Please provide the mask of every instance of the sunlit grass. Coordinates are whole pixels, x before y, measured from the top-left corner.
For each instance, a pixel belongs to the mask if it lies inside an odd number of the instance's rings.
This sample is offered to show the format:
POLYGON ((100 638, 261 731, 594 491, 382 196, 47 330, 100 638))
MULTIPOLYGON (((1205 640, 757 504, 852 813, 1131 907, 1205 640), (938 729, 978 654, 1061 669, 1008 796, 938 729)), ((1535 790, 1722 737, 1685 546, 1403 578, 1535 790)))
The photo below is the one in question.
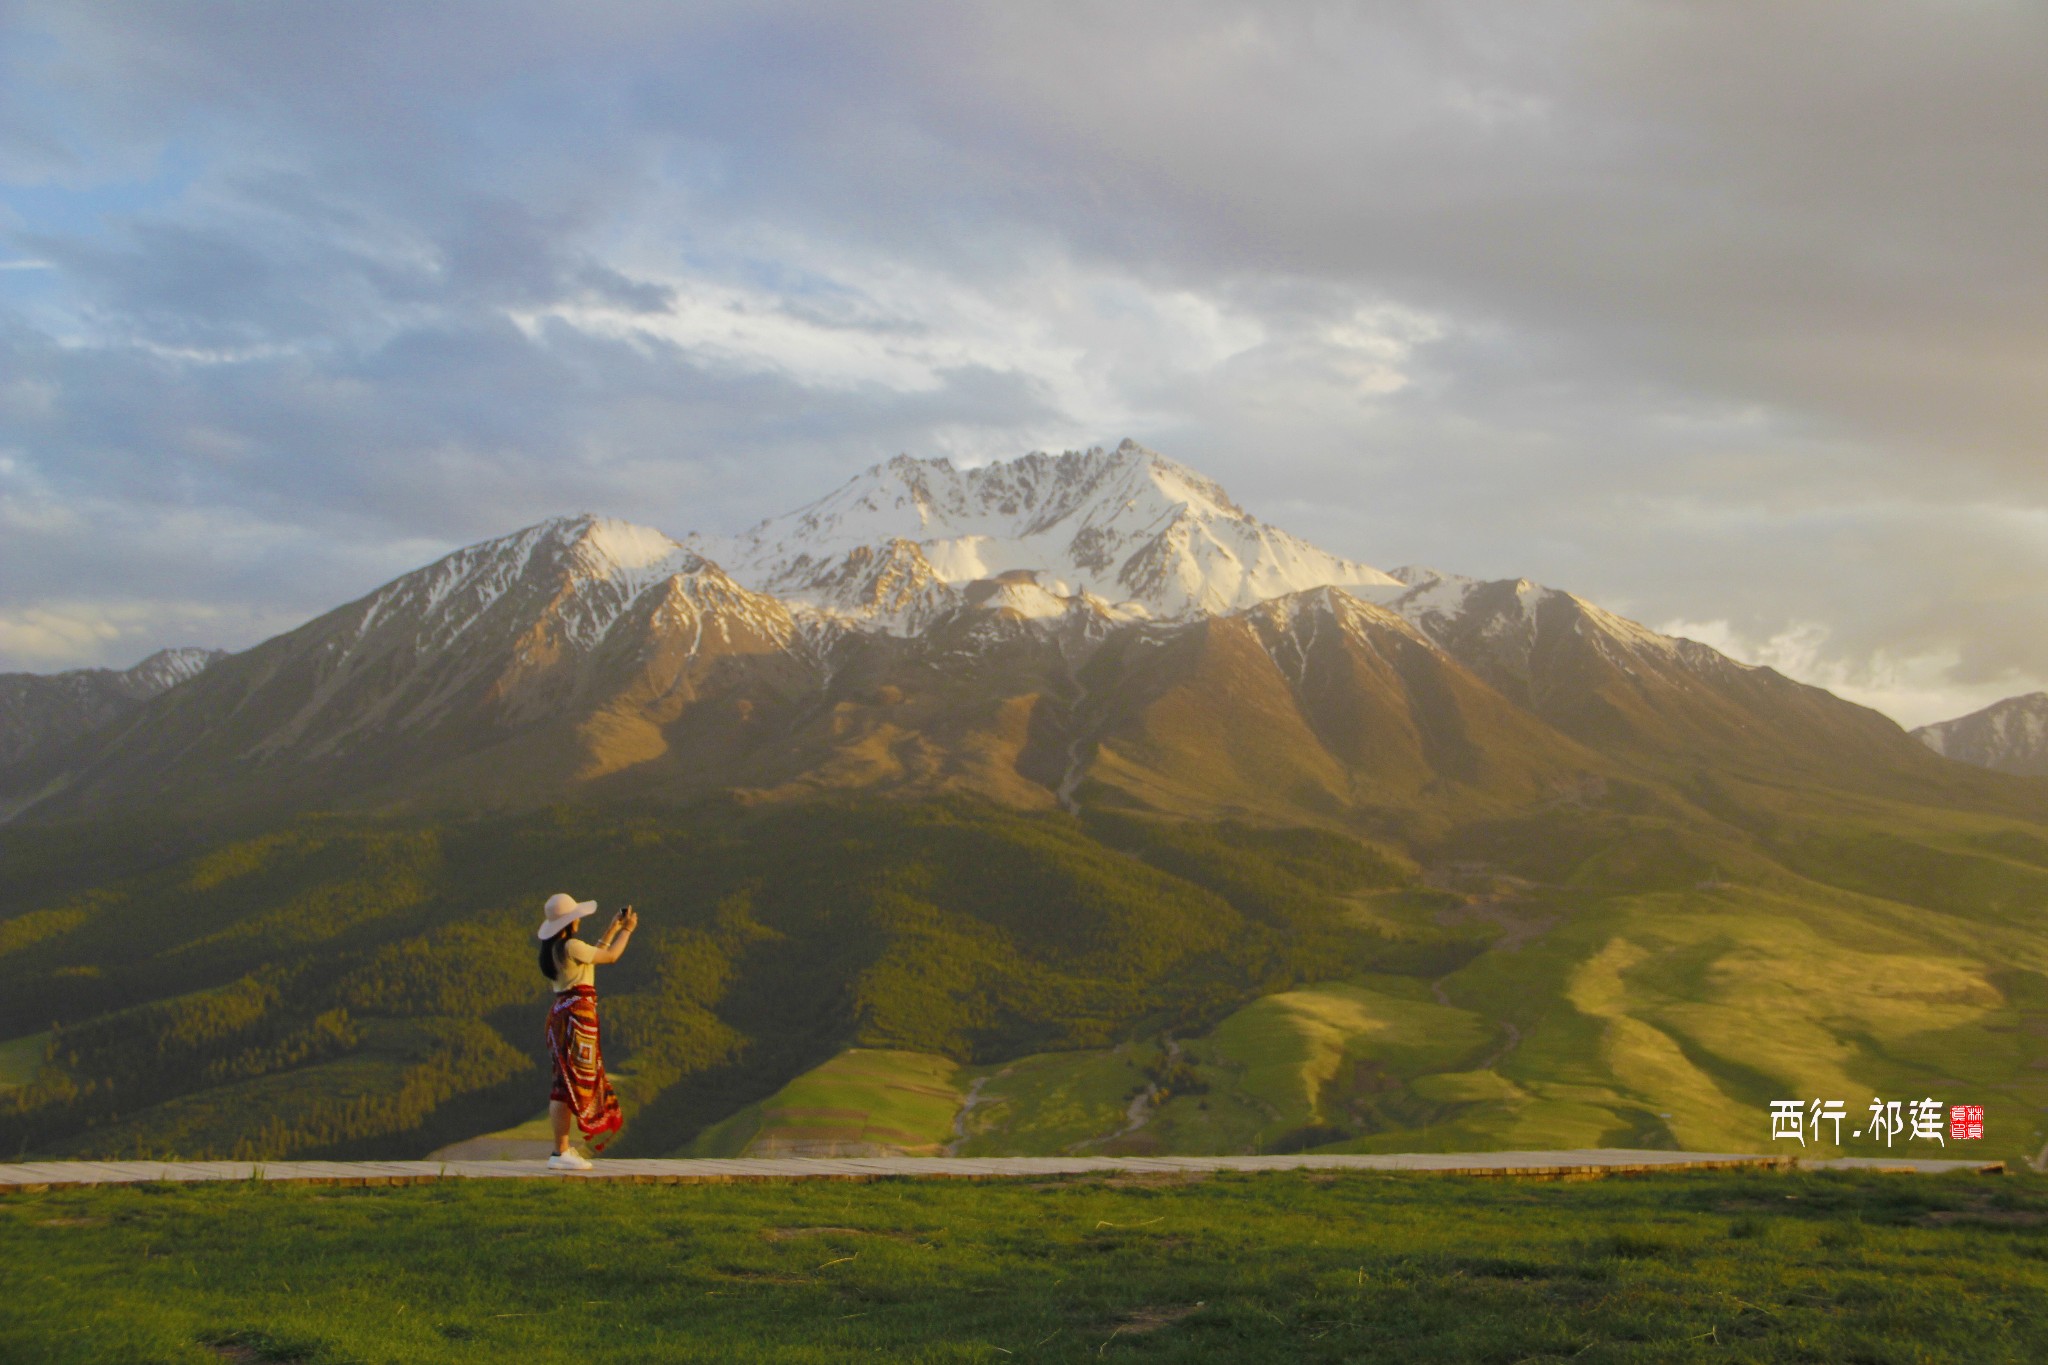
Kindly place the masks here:
POLYGON ((982 1070, 985 1079, 976 1106, 963 1120, 969 1138, 961 1147, 961 1155, 1053 1155, 1096 1147, 1125 1126, 1129 1101, 1147 1083, 1140 1058, 1157 1054, 1157 1048, 1126 1047, 1077 1053, 1038 1054, 982 1070))
POLYGON ((953 1120, 964 1098, 958 1079, 961 1067, 950 1059, 932 1054, 880 1049, 850 1049, 790 1081, 775 1094, 707 1130, 686 1151, 695 1156, 782 1155, 823 1155, 829 1147, 841 1150, 884 1149, 931 1156, 954 1138, 953 1120))

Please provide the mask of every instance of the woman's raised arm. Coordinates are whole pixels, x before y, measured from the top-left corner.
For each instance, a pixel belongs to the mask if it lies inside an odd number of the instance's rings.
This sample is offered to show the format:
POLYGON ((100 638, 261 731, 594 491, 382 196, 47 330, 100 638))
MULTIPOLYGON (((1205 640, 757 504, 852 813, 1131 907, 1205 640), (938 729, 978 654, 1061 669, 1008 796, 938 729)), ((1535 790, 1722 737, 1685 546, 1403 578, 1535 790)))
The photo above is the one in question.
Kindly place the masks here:
POLYGON ((634 929, 637 925, 637 915, 630 905, 623 908, 618 914, 597 947, 597 954, 593 959, 594 964, 603 965, 617 962, 622 955, 634 929))

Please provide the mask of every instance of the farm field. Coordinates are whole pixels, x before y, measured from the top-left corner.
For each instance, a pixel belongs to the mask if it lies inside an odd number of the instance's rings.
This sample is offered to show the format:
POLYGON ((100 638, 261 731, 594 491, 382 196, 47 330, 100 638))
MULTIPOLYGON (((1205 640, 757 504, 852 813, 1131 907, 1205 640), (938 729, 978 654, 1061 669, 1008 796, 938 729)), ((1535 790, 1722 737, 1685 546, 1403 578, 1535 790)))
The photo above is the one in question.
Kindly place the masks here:
POLYGON ((1138 1179, 644 1187, 470 1183, 369 1190, 247 1186, 65 1191, 0 1200, 0 1355, 60 1362, 644 1360, 825 1361, 879 1355, 892 1360, 1423 1361, 2021 1361, 2048 1357, 2048 1189, 2038 1177, 1912 1177, 1816 1173, 1650 1176, 1570 1184, 1407 1176, 1225 1175, 1195 1182, 1138 1179))

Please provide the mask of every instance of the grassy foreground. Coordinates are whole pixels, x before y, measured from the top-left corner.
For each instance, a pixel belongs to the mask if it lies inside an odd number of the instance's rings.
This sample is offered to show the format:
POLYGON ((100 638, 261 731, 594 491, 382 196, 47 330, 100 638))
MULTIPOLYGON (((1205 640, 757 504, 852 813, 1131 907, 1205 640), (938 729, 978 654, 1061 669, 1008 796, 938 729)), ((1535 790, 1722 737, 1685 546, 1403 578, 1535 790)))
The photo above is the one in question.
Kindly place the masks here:
POLYGON ((0 1358, 48 1362, 777 1361, 1409 1360, 1422 1361, 2012 1361, 2048 1359, 2048 1190, 2035 1178, 1826 1175, 1669 1175, 1569 1184, 1379 1175, 1219 1176, 1193 1183, 911 1181, 667 1187, 467 1182, 384 1190, 227 1186, 60 1192, 0 1200, 0 1358))

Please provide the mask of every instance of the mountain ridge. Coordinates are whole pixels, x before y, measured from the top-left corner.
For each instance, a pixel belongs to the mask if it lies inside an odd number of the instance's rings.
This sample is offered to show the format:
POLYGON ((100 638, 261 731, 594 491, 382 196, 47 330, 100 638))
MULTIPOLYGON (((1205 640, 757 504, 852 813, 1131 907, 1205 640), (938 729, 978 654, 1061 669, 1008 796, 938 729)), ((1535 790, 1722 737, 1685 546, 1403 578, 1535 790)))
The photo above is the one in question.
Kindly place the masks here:
POLYGON ((1211 809, 1338 821, 1408 803, 1445 807, 1493 802, 1492 781, 1528 795, 1520 754, 1550 754, 1568 783, 1588 776, 1587 756, 1667 781, 1700 764, 1850 788, 1934 790, 1993 804, 2025 797, 1958 773, 1877 713, 1526 580, 1483 581, 1412 566, 1391 574, 1326 553, 1252 517, 1211 480, 1128 440, 1114 450, 1033 455, 971 470, 899 456, 813 503, 722 543, 587 514, 556 518, 455 551, 285 634, 216 663, 190 685, 0 776, 0 815, 54 817, 173 798, 232 805, 407 802, 497 807, 585 791, 688 799, 728 789, 783 796, 865 787, 904 794, 973 793, 1012 805, 1076 807, 1085 786, 1114 801, 1201 807, 1199 771, 1209 773, 1211 809), (1326 619, 1348 644, 1313 669, 1298 627, 1326 619), (1195 754, 1217 744, 1240 755, 1229 773, 1195 754), (1491 758, 1444 726, 1490 735, 1491 758))
POLYGON ((141 703, 190 678, 227 656, 227 651, 192 647, 161 649, 125 670, 103 668, 70 670, 54 674, 0 673, 0 770, 27 759, 35 750, 64 744, 106 724, 141 703))

